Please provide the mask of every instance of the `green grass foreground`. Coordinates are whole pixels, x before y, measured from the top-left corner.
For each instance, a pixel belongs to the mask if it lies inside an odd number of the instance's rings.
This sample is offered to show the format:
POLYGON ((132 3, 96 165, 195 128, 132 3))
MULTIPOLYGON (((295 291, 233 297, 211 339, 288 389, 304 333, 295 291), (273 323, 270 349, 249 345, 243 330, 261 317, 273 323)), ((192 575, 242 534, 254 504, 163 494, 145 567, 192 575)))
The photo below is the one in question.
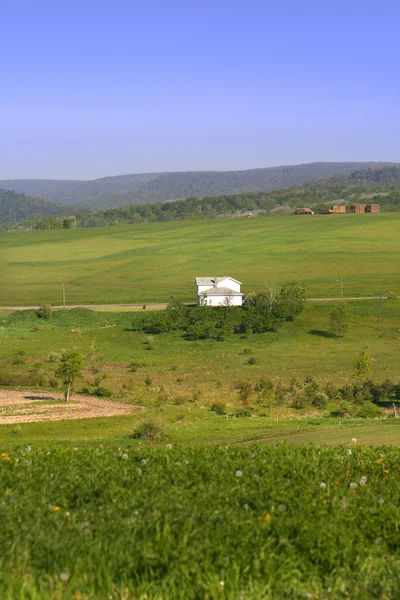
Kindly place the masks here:
POLYGON ((114 443, 103 446, 86 444, 17 448, 0 456, 0 546, 0 591, 2 600, 23 599, 39 600, 167 599, 242 598, 246 600, 313 599, 396 599, 400 588, 400 539, 399 535, 400 471, 397 447, 366 448, 351 442, 346 446, 321 448, 286 446, 209 447, 193 448, 165 444, 151 449, 126 440, 118 448, 114 443))
POLYGON ((111 228, 10 232, 0 232, 0 270, 2 274, 0 289, 0 305, 31 305, 43 303, 61 304, 62 300, 62 282, 66 283, 66 303, 103 303, 168 301, 171 295, 183 301, 195 301, 194 277, 204 275, 230 275, 242 281, 244 294, 262 289, 266 281, 279 283, 295 279, 305 283, 308 297, 336 297, 340 295, 340 278, 343 282, 345 296, 385 295, 392 291, 400 295, 398 266, 400 214, 378 214, 316 215, 312 217, 284 216, 238 219, 138 224, 111 228))

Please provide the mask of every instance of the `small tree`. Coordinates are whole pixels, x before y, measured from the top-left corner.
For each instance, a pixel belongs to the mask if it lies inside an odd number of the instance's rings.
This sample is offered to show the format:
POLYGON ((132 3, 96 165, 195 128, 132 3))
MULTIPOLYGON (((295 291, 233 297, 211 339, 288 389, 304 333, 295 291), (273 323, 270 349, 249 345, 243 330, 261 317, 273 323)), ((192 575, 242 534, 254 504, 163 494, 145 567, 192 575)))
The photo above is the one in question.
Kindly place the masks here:
POLYGON ((370 379, 372 376, 371 362, 371 358, 366 349, 364 348, 356 359, 354 363, 354 376, 359 379, 362 380, 370 379))
POLYGON ((243 382, 238 386, 239 398, 241 402, 242 402, 244 406, 249 406, 250 402, 250 398, 253 392, 253 387, 251 383, 249 382, 243 382))
POLYGON ((80 374, 83 366, 81 357, 78 352, 72 351, 64 352, 61 357, 57 368, 54 375, 61 380, 66 387, 64 393, 66 402, 68 402, 70 397, 71 388, 75 380, 80 374))
POLYGON ((36 311, 36 316, 39 318, 46 320, 50 319, 52 312, 52 306, 49 304, 42 304, 36 311))
POLYGON ((330 328, 331 332, 339 338, 343 336, 347 332, 349 325, 349 321, 351 314, 351 310, 348 304, 341 302, 332 310, 330 317, 330 328))

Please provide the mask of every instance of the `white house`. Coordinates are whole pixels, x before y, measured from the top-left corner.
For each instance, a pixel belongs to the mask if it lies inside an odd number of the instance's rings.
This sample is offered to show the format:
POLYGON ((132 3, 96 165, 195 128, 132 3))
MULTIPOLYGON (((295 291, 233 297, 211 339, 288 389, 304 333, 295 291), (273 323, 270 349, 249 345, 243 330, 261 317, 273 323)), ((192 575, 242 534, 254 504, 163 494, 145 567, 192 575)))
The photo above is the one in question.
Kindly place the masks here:
POLYGON ((224 276, 222 277, 197 277, 195 281, 196 285, 196 291, 197 301, 212 306, 242 306, 244 296, 240 291, 241 282, 228 276, 224 276))

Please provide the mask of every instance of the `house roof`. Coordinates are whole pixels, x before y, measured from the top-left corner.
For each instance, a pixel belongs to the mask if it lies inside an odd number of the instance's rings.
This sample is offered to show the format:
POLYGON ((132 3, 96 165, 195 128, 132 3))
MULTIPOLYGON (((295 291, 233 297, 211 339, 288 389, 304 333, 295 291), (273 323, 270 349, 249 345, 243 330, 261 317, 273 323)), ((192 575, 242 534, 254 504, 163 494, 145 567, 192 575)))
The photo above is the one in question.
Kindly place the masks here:
POLYGON ((231 288, 221 287, 213 287, 203 292, 203 294, 208 295, 206 296, 212 295, 217 296, 215 295, 230 296, 241 296, 245 295, 241 293, 233 290, 231 288))
POLYGON ((197 286, 198 285, 213 285, 216 283, 225 279, 230 279, 235 282, 240 284, 243 283, 229 276, 219 276, 217 277, 196 277, 195 281, 197 286))

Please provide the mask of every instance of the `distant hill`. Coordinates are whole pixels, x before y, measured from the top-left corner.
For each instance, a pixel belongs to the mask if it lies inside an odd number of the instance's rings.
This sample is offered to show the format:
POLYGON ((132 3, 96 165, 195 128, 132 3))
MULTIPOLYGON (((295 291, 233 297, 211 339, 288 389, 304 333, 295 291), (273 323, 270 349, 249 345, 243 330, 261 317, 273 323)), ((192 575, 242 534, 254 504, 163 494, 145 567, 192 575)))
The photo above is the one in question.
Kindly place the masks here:
POLYGON ((34 219, 59 215, 66 214, 72 209, 23 194, 7 190, 0 189, 0 228, 29 219, 34 219))
POLYGON ((367 162, 363 163, 351 162, 336 163, 332 162, 317 162, 307 164, 235 171, 204 171, 134 174, 103 178, 90 181, 43 180, 0 180, 0 188, 10 189, 16 192, 37 196, 45 200, 67 205, 79 205, 80 209, 86 212, 89 208, 98 209, 120 207, 129 204, 148 204, 169 201, 194 196, 200 197, 251 192, 261 192, 301 184, 308 181, 337 175, 348 174, 361 169, 375 168, 394 164, 367 162))
MULTIPOLYGON (((290 187, 261 192, 246 192, 239 194, 228 194, 200 197, 194 196, 171 202, 140 204, 131 204, 126 206, 89 213, 75 213, 74 226, 81 227, 94 227, 139 222, 148 222, 192 219, 208 219, 238 216, 246 216, 249 211, 258 214, 281 212, 292 212, 300 206, 311 206, 317 211, 331 204, 350 204, 356 202, 376 202, 380 204, 383 211, 400 211, 400 166, 360 170, 351 173, 333 176, 290 187)), ((42 229, 63 227, 63 219, 46 217, 35 221, 25 221, 21 227, 42 229)))

